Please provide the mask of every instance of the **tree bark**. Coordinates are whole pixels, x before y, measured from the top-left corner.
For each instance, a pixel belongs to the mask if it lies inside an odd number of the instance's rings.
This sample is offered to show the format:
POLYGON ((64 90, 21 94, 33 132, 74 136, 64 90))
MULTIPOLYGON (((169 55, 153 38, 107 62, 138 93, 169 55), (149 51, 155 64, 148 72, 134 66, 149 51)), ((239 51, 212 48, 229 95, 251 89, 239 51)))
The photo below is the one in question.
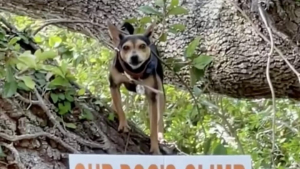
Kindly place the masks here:
MULTIPOLYGON (((270 92, 265 73, 269 45, 259 37, 253 29, 252 25, 242 16, 230 2, 239 3, 239 5, 251 19, 263 34, 267 35, 266 29, 258 15, 256 4, 257 0, 250 1, 242 0, 238 1, 234 0, 185 0, 182 5, 189 9, 189 15, 172 17, 167 23, 182 23, 188 27, 183 33, 176 37, 171 35, 166 43, 159 45, 163 58, 178 58, 182 57, 184 48, 196 35, 200 35, 202 39, 201 44, 198 50, 199 54, 206 54, 214 56, 214 61, 208 68, 205 74, 205 78, 202 84, 207 86, 208 91, 239 98, 270 98, 270 92)), ((104 39, 108 40, 106 24, 107 19, 119 25, 124 19, 140 16, 136 9, 139 6, 150 2, 143 0, 128 0, 110 1, 82 0, 78 1, 62 0, 47 1, 23 0, 0 0, 1 8, 14 13, 26 15, 34 18, 45 19, 61 18, 87 20, 100 24, 98 26, 87 24, 59 24, 69 28, 89 35, 85 28, 87 28, 93 33, 102 34, 104 39)), ((277 0, 264 0, 269 6, 267 16, 271 18, 275 43, 295 68, 299 71, 298 56, 298 50, 294 44, 299 40, 298 27, 299 3, 292 0, 282 2, 277 0)), ((300 90, 297 77, 276 52, 272 57, 270 73, 277 97, 286 97, 300 99, 300 90)), ((179 79, 175 77, 171 71, 166 70, 166 82, 182 88, 183 86, 179 79)), ((188 84, 190 80, 189 71, 183 68, 179 73, 188 84)))
MULTIPOLYGON (((183 33, 178 36, 170 35, 168 40, 165 44, 161 43, 159 47, 162 52, 163 58, 178 58, 182 57, 184 48, 196 35, 200 35, 202 39, 198 50, 199 54, 206 54, 214 56, 214 61, 207 69, 204 80, 202 84, 207 86, 208 91, 226 95, 238 98, 270 98, 270 92, 265 73, 267 57, 270 47, 262 38, 257 35, 249 21, 242 16, 230 2, 237 3, 245 12, 263 34, 267 35, 265 27, 262 23, 257 11, 256 0, 249 1, 243 0, 185 0, 182 4, 190 10, 188 16, 175 16, 168 20, 168 24, 173 23, 183 23, 187 28, 183 33)), ((97 26, 90 24, 59 24, 69 28, 89 35, 85 28, 87 28, 93 33, 102 34, 104 39, 108 40, 106 24, 107 19, 119 25, 126 18, 141 16, 136 9, 138 6, 150 3, 146 0, 121 0, 117 1, 95 0, 38 0, 0 0, 0 8, 15 13, 29 16, 34 18, 43 19, 63 18, 79 20, 87 20, 100 24, 97 26)), ((299 3, 292 0, 283 1, 273 0, 264 0, 269 6, 267 15, 271 20, 275 44, 296 69, 299 70, 298 57, 299 53, 296 45, 299 39, 298 26, 300 22, 298 18, 299 12, 299 3)), ((270 73, 277 97, 286 97, 300 99, 298 78, 276 52, 272 57, 270 73)), ((166 70, 166 82, 182 88, 183 86, 179 79, 173 75, 171 71, 166 70)), ((179 73, 188 84, 190 80, 189 71, 183 68, 179 73)))
MULTIPOLYGON (((49 97, 51 91, 47 90, 43 94, 41 87, 37 87, 33 92, 27 92, 19 90, 15 97, 5 98, 0 95, 0 169, 23 169, 27 168, 34 169, 68 169, 68 153, 118 154, 149 154, 150 144, 150 138, 130 121, 129 122, 131 129, 129 134, 121 133, 117 132, 118 124, 118 119, 109 119, 109 114, 113 111, 104 103, 100 105, 95 102, 102 102, 87 92, 84 98, 75 97, 75 101, 71 103, 71 112, 66 115, 58 117, 56 113, 57 102, 55 105, 49 97), (94 118, 88 120, 79 118, 82 112, 81 108, 88 109, 94 118), (64 126, 68 123, 76 124, 76 128, 71 129, 64 126), (59 123, 59 119, 63 119, 63 123, 59 123), (7 157, 2 157, 4 151, 7 157)), ((184 155, 184 153, 177 149, 175 145, 166 143, 161 143, 160 147, 162 154, 169 154, 184 155)), ((0 18, 0 25, 9 37, 15 37, 22 34, 11 25, 0 18)), ((17 41, 23 50, 28 50, 35 52, 39 47, 28 39, 30 43, 26 43, 22 40, 17 41)), ((79 85, 72 81, 72 89, 76 88, 80 89, 79 85)), ((1 81, 0 88, 3 89, 3 81, 1 81)), ((0 53, 3 54, 3 49, 0 53)))

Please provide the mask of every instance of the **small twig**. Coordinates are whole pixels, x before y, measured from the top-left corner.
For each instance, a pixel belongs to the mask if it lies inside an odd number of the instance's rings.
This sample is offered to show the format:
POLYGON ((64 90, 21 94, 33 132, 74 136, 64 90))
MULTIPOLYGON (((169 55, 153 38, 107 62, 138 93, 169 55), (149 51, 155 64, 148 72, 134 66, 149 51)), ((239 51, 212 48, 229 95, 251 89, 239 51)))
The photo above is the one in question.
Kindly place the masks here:
MULTIPOLYGON (((108 42, 104 40, 106 38, 101 37, 104 39, 100 39, 95 36, 88 28, 82 27, 89 35, 95 39, 96 39, 107 45, 110 49, 114 49, 115 48, 113 44, 108 42)), ((102 35, 101 33, 100 35, 102 35)))
POLYGON ((1 22, 8 28, 12 31, 16 31, 17 29, 12 25, 8 22, 6 20, 3 16, 0 16, 0 22, 1 22))
POLYGON ((16 97, 20 100, 28 104, 37 105, 39 105, 39 101, 35 101, 30 99, 28 99, 24 97, 18 93, 16 93, 16 97))
POLYGON ((266 71, 266 75, 269 86, 271 91, 272 99, 272 108, 273 112, 272 116, 272 150, 271 154, 272 168, 275 168, 275 159, 274 155, 275 149, 275 134, 276 130, 275 126, 276 118, 276 110, 275 93, 270 77, 270 64, 271 56, 273 53, 274 49, 274 45, 272 33, 269 25, 267 20, 267 16, 265 15, 265 11, 263 10, 260 2, 258 2, 258 5, 259 13, 264 23, 269 34, 270 40, 271 44, 270 42, 271 47, 270 51, 268 54, 267 66, 266 71))
POLYGON ((81 153, 63 141, 58 137, 56 137, 56 136, 46 132, 38 132, 40 133, 30 134, 26 134, 18 136, 11 136, 4 133, 0 133, 0 137, 6 140, 13 142, 20 141, 20 140, 35 139, 43 136, 55 141, 56 142, 60 144, 65 148, 72 153, 81 153))
POLYGON ((18 152, 14 146, 13 147, 13 143, 9 144, 2 142, 0 142, 0 146, 1 145, 5 147, 11 151, 14 156, 14 159, 13 164, 16 164, 17 165, 19 169, 26 169, 22 162, 21 161, 20 156, 18 152))
POLYGON ((38 104, 45 112, 51 122, 56 126, 57 126, 61 133, 62 131, 63 135, 65 132, 62 127, 56 119, 50 110, 47 106, 42 97, 39 93, 37 89, 34 89, 34 91, 39 103, 38 104))
MULTIPOLYGON (((186 88, 190 94, 192 98, 193 102, 194 100, 194 106, 195 104, 198 113, 200 114, 200 112, 201 112, 197 102, 197 99, 193 93, 193 92, 190 87, 186 84, 182 78, 177 72, 173 71, 173 69, 158 56, 157 57, 156 53, 152 52, 152 54, 154 54, 168 69, 172 71, 175 75, 181 82, 186 88)), ((202 126, 205 137, 207 137, 207 136, 204 125, 201 122, 201 128, 202 126)))
POLYGON ((56 119, 50 110, 47 106, 43 99, 37 90, 38 89, 34 89, 34 90, 39 102, 39 106, 43 109, 52 123, 57 127, 58 127, 59 131, 64 135, 70 137, 70 138, 75 140, 79 142, 79 143, 92 148, 98 148, 107 149, 110 148, 105 145, 102 145, 98 143, 86 140, 80 137, 65 130, 63 128, 57 120, 56 122, 56 119))
POLYGON ((59 19, 53 19, 51 20, 47 20, 46 23, 41 26, 33 32, 33 36, 34 36, 40 31, 44 28, 50 25, 61 23, 74 23, 72 24, 81 23, 86 23, 91 24, 98 27, 104 27, 99 24, 95 23, 94 23, 90 21, 86 20, 75 20, 59 19))
POLYGON ((130 132, 128 132, 128 133, 125 146, 124 150, 124 154, 126 154, 129 142, 130 134, 130 132))

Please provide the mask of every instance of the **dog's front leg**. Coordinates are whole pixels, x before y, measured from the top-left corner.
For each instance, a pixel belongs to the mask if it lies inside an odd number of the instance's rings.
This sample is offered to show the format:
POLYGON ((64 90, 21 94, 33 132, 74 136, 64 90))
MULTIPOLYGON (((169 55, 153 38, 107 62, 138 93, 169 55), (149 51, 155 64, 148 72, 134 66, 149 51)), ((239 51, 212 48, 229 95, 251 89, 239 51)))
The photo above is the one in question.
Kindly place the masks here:
POLYGON ((149 110, 150 128, 150 143, 151 147, 150 148, 150 152, 154 154, 161 154, 159 150, 158 137, 158 124, 157 126, 158 118, 158 101, 156 96, 157 94, 153 92, 147 92, 147 98, 149 105, 149 110))
MULTIPOLYGON (((161 94, 156 94, 156 96, 158 104, 157 108, 158 108, 157 112, 158 116, 158 119, 157 123, 158 127, 158 140, 161 142, 163 142, 164 138, 164 127, 163 116, 165 109, 165 93, 161 94)), ((156 80, 158 85, 158 89, 163 92, 164 92, 163 85, 163 84, 158 76, 156 76, 156 80)))
POLYGON ((112 98, 114 108, 117 113, 119 121, 118 131, 128 132, 129 128, 125 114, 122 107, 121 97, 120 88, 120 84, 116 84, 112 77, 109 78, 110 84, 110 90, 112 98))

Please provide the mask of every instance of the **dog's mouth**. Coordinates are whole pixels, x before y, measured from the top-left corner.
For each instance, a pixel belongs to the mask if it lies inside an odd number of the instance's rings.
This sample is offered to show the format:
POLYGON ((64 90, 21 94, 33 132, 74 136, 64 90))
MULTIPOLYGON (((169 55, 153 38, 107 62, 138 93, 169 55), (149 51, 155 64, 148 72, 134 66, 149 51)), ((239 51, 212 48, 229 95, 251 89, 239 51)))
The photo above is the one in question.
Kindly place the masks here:
POLYGON ((128 64, 135 66, 137 66, 141 64, 143 62, 141 61, 132 61, 128 64))

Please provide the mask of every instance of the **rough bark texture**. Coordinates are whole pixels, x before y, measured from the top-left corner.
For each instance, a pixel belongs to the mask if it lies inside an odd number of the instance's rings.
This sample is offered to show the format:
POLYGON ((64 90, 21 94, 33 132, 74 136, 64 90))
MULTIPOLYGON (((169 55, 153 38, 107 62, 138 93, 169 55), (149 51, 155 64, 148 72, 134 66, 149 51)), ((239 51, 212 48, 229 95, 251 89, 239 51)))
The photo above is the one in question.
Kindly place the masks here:
MULTIPOLYGON (((118 154, 149 154, 150 144, 150 138, 142 131, 129 121, 129 124, 132 130, 127 134, 117 132, 118 124, 117 119, 109 120, 109 112, 113 111, 107 106, 88 92, 83 96, 75 96, 74 100, 71 104, 71 113, 58 117, 56 113, 58 105, 51 100, 49 96, 52 91, 46 90, 37 83, 35 91, 31 92, 17 91, 20 93, 11 98, 4 98, 0 96, 0 154, 5 153, 6 157, 0 157, 0 169, 12 169, 16 168, 21 169, 47 169, 51 168, 56 169, 68 169, 68 153, 118 154), (94 118, 89 120, 80 118, 82 108, 89 110, 94 118), (67 123, 72 123, 76 125, 76 129, 71 129, 64 126, 67 123), (60 118, 65 123, 60 123, 60 118)), ((185 155, 181 152, 172 144, 162 143, 160 146, 162 154, 168 154, 185 155)), ((0 18, 0 26, 6 30, 6 34, 11 37, 17 36, 21 33, 11 26, 5 26, 0 18)), ((24 50, 30 50, 34 53, 39 47, 32 42, 28 44, 21 40, 17 42, 24 50)), ((73 81, 71 89, 79 89, 81 88, 73 81)), ((3 81, 0 81, 0 89, 3 89, 3 81)), ((33 72, 31 76, 36 76, 38 72, 33 72)), ((46 73, 41 80, 46 80, 46 73)), ((60 92, 65 93, 65 91, 60 92)))
MULTIPOLYGON (((198 34, 202 38, 198 53, 213 55, 215 60, 207 69, 203 84, 208 85, 209 91, 239 98, 269 98, 270 94, 265 75, 267 56, 270 46, 256 34, 248 20, 244 18, 228 0, 187 0, 183 3, 190 11, 188 16, 176 17, 171 18, 167 23, 181 23, 187 26, 187 30, 178 36, 171 36, 165 44, 161 42, 160 47, 164 59, 171 57, 180 58, 183 53, 183 47, 198 34)), ((102 34, 107 41, 107 29, 105 24, 107 20, 120 24, 123 19, 139 15, 135 8, 139 6, 150 2, 146 0, 121 0, 117 1, 101 0, 0 0, 0 9, 41 19, 65 18, 79 20, 88 20, 99 24, 99 26, 88 24, 60 24, 71 29, 90 35, 87 29, 96 34, 102 34)), ((98 141, 98 145, 93 148, 79 144, 77 140, 64 136, 60 132, 46 127, 42 128, 34 122, 46 123, 46 118, 38 118, 35 114, 41 110, 37 107, 31 107, 30 111, 24 110, 27 105, 16 103, 14 99, 1 99, 1 131, 10 135, 34 133, 43 130, 57 135, 78 151, 105 153, 112 153, 123 152, 126 146, 127 137, 116 132, 116 123, 107 120, 104 109, 91 103, 91 100, 86 103, 102 114, 93 113, 98 119, 93 122, 82 122, 82 131, 74 131, 77 135, 94 141, 98 141)), ((299 70, 299 51, 293 44, 297 44, 299 37, 298 30, 300 10, 299 4, 292 0, 281 1, 277 0, 264 0, 269 4, 268 15, 271 20, 274 33, 275 45, 279 47, 291 63, 299 70)), ((20 142, 14 146, 19 151, 22 162, 30 168, 66 168, 66 160, 62 159, 61 152, 68 152, 48 139, 34 139, 20 142)), ((272 60, 270 73, 277 97, 300 98, 300 90, 297 78, 279 56, 275 53, 272 60)), ((234 0, 246 13, 265 35, 267 34, 258 15, 254 0, 234 0)), ((134 132, 129 139, 127 152, 147 152, 149 139, 143 134, 134 132), (141 147, 137 146, 145 142, 141 147)), ((170 71, 166 71, 167 75, 166 82, 181 87, 182 85, 176 77, 170 71)), ((190 79, 186 69, 179 72, 188 83, 190 79)))
MULTIPOLYGON (((74 117, 72 121, 76 123, 77 129, 70 131, 66 130, 67 134, 62 134, 57 127, 53 127, 49 118, 45 117, 45 111, 36 105, 31 106, 23 102, 16 98, 12 99, 0 98, 0 144, 7 157, 0 159, 0 169, 15 168, 26 169, 22 167, 33 169, 66 169, 68 165, 67 156, 68 153, 118 154, 149 154, 149 137, 131 124, 133 129, 129 136, 125 134, 121 134, 117 132, 117 122, 108 120, 107 110, 103 107, 97 106, 91 100, 81 103, 85 104, 95 111, 93 114, 96 117, 94 121, 81 121, 74 117), (13 163, 18 163, 18 166, 13 163), (25 109, 30 106, 28 110, 25 109), (13 144, 10 145, 11 140, 13 144), (6 162, 9 166, 5 165, 6 162), (65 142, 63 145, 61 142, 65 142)), ((161 151, 165 154, 179 154, 179 152, 171 145, 163 145, 161 151)))
MULTIPOLYGON (((193 38, 197 35, 201 35, 201 47, 199 47, 199 53, 214 55, 214 62, 208 68, 205 75, 205 79, 202 84, 208 85, 209 91, 239 98, 266 98, 271 97, 265 75, 266 62, 269 45, 256 34, 248 20, 243 17, 230 2, 238 3, 241 8, 246 12, 263 33, 267 35, 257 12, 256 0, 186 0, 182 4, 190 10, 189 15, 171 18, 167 23, 184 23, 187 27, 185 32, 178 36, 171 36, 166 43, 162 43, 159 45, 165 59, 171 57, 179 59, 183 53, 183 47, 193 38)), ((135 7, 149 3, 147 0, 121 0, 117 1, 95 0, 67 0, 0 0, 1 9, 30 16, 36 18, 64 18, 85 20, 89 20, 100 24, 100 26, 94 26, 90 24, 81 24, 81 26, 74 26, 74 24, 61 24, 72 29, 88 34, 83 27, 87 27, 92 33, 103 34, 104 39, 107 38, 107 31, 105 23, 109 20, 115 23, 120 24, 122 20, 135 16, 140 16, 135 7)), ((299 38, 298 29, 299 21, 298 17, 300 12, 299 4, 293 0, 280 1, 278 0, 264 0, 269 6, 268 15, 272 21, 275 43, 294 66, 298 69, 298 50, 289 42, 297 42, 299 38)), ((296 77, 280 57, 276 53, 272 60, 271 69, 271 77, 273 82, 277 97, 281 97, 300 98, 299 90, 300 90, 296 77)), ((182 85, 178 78, 174 78, 173 72, 167 71, 166 81, 177 86, 182 87, 182 85)), ((190 79, 187 70, 183 70, 178 73, 184 76, 184 80, 188 83, 190 79)))

